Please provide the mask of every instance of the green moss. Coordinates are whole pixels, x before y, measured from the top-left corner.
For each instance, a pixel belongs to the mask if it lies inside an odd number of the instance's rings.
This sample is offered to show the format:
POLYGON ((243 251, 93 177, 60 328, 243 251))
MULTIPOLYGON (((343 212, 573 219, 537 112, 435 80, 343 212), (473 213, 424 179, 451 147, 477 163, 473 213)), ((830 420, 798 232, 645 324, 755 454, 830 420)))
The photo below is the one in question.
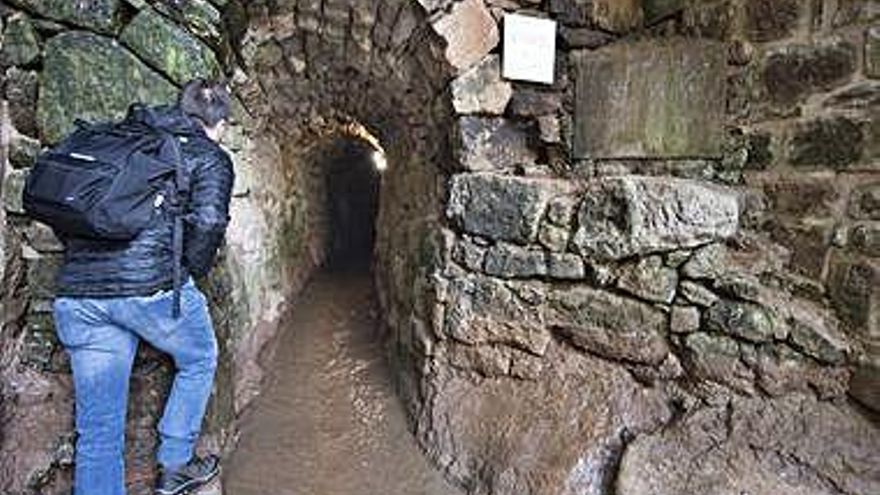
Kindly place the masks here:
POLYGON ((211 78, 220 75, 220 68, 213 51, 185 30, 166 19, 151 9, 145 9, 139 13, 123 31, 121 37, 122 42, 129 47, 144 60, 175 82, 181 85, 192 79, 200 77, 211 78))
POLYGON ((175 87, 143 64, 113 40, 90 33, 73 31, 56 36, 47 43, 45 54, 45 68, 41 76, 40 91, 37 113, 38 126, 44 140, 53 143, 58 141, 71 130, 75 119, 94 120, 114 119, 123 116, 131 103, 138 101, 152 104, 167 103, 173 100, 177 91, 175 87))
POLYGON ((62 0, 7 0, 11 3, 25 10, 50 19, 67 23, 105 33, 114 33, 121 24, 122 0, 92 0, 84 1, 62 0))
POLYGON ((2 47, 2 52, 0 52, 0 64, 7 66, 11 66, 16 65, 21 66, 31 64, 39 57, 41 49, 39 37, 30 19, 25 16, 11 18, 8 23, 4 32, 2 47))

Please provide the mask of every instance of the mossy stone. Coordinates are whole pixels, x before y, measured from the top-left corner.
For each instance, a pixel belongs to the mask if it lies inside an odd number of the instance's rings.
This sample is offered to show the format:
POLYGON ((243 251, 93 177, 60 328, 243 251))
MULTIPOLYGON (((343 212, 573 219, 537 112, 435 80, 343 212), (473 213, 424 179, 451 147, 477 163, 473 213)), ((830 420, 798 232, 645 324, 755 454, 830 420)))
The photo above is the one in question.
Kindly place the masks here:
POLYGON ((25 10, 50 19, 78 26, 103 33, 114 33, 119 28, 121 21, 122 0, 8 0, 13 4, 25 10))
POLYGON ((219 43, 222 39, 221 29, 223 25, 222 15, 216 7, 206 0, 190 0, 185 2, 158 4, 157 8, 183 24, 193 33, 197 36, 212 43, 219 43))
POLYGON ((122 32, 121 41, 148 63, 165 74, 172 80, 181 85, 192 79, 200 77, 212 78, 218 76, 220 72, 216 57, 212 50, 186 31, 151 9, 147 9, 140 12, 122 32))
POLYGON ((51 39, 47 44, 45 52, 45 69, 42 73, 37 113, 38 124, 43 138, 50 143, 58 141, 71 130, 75 119, 94 120, 114 119, 123 116, 130 104, 138 101, 150 104, 169 103, 176 95, 177 90, 173 85, 153 71, 113 40, 87 32, 75 31, 62 34, 51 39))
POLYGON ((4 32, 2 48, 0 52, 0 65, 7 66, 23 66, 31 64, 37 60, 41 52, 39 36, 30 19, 25 16, 16 16, 9 19, 4 32))

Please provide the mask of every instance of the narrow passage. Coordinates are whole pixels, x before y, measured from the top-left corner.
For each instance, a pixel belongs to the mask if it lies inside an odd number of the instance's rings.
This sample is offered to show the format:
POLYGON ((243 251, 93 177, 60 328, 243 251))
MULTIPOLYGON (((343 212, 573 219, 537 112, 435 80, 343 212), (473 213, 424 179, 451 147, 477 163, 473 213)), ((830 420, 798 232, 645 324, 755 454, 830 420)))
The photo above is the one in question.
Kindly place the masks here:
POLYGON ((239 447, 225 467, 224 486, 228 495, 454 495, 460 492, 449 486, 425 459, 408 430, 403 409, 396 396, 377 333, 379 323, 369 270, 347 268, 324 271, 317 275, 294 308, 281 338, 264 392, 244 420, 239 447))

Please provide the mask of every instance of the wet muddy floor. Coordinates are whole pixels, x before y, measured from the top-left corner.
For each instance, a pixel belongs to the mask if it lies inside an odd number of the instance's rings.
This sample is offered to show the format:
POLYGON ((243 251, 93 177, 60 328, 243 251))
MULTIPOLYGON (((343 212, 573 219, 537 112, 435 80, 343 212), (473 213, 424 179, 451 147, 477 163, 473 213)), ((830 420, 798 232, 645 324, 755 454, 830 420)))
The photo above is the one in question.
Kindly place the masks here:
POLYGON ((292 311, 276 351, 263 392, 243 419, 240 444, 224 467, 224 489, 226 495, 456 495, 462 493, 446 483, 418 449, 408 429, 402 406, 397 398, 378 338, 378 317, 371 278, 366 270, 326 270, 314 279, 292 311))

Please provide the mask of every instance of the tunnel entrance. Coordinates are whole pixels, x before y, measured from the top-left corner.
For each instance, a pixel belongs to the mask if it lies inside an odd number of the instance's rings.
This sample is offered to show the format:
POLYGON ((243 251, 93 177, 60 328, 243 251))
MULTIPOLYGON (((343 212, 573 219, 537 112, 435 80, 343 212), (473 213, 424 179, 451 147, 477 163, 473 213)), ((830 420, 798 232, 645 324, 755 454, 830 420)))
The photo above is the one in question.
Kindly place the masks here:
POLYGON ((376 236, 375 223, 379 208, 379 196, 381 173, 384 162, 384 151, 363 140, 350 137, 340 137, 333 140, 327 148, 321 167, 323 171, 329 227, 326 250, 327 254, 326 268, 331 269, 369 268, 376 236))

